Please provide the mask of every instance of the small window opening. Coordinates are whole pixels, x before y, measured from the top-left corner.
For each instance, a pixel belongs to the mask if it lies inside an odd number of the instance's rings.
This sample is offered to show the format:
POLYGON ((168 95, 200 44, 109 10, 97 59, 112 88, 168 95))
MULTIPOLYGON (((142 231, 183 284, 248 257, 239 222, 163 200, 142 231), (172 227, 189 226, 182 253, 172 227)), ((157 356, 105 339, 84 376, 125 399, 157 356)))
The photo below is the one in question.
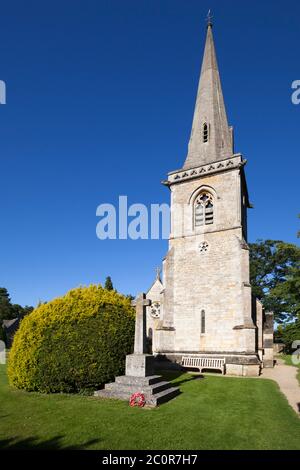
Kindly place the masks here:
POLYGON ((209 132, 208 126, 207 123, 204 123, 203 126, 203 142, 206 143, 208 142, 209 132))
POLYGON ((201 313, 201 334, 204 334, 205 332, 205 310, 202 310, 201 313))

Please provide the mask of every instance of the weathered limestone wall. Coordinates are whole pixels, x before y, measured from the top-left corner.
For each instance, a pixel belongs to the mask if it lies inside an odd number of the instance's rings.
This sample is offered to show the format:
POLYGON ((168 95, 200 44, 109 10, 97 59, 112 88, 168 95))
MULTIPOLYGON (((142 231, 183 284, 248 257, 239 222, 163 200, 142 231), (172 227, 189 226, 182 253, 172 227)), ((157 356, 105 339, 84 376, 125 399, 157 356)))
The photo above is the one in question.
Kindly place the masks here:
POLYGON ((274 354, 280 354, 284 353, 285 345, 284 343, 274 343, 273 346, 273 350, 274 354))
MULTIPOLYGON (((255 353, 255 329, 251 316, 251 288, 249 282, 249 253, 242 236, 240 168, 232 170, 171 185, 171 232, 167 257, 165 263, 163 319, 165 326, 175 327, 173 351, 255 353), (201 190, 207 190, 214 196, 214 224, 194 228, 194 201, 201 190), (201 310, 205 310, 205 333, 201 333, 201 310)), ((170 351, 170 341, 164 344, 164 334, 161 333, 160 344, 156 352, 170 351)))
POLYGON ((241 227, 241 197, 240 170, 236 167, 235 169, 189 180, 171 186, 171 231, 170 238, 193 235, 196 233, 205 233, 215 231, 230 229, 234 227, 241 227), (214 197, 214 224, 195 228, 193 222, 193 204, 201 189, 206 189, 211 192, 214 197), (185 214, 182 208, 186 207, 185 214))
POLYGON ((239 230, 234 230, 232 234, 227 234, 226 239, 221 232, 210 233, 206 235, 205 240, 209 245, 208 251, 204 253, 199 253, 199 245, 204 238, 200 235, 186 239, 173 240, 172 244, 174 248, 174 300, 173 309, 175 333, 175 348, 178 352, 182 350, 191 351, 245 351, 247 347, 241 330, 234 330, 235 326, 244 324, 243 300, 243 290, 240 270, 241 250, 238 238, 239 230), (201 334, 200 330, 201 322, 201 310, 205 310, 205 333, 201 334))
POLYGON ((273 322, 274 324, 273 312, 265 312, 264 315, 264 319, 263 340, 264 350, 263 363, 264 367, 273 367, 274 365, 274 352, 273 348, 274 338, 274 331, 273 322))
POLYGON ((158 337, 155 333, 156 329, 160 326, 162 319, 162 304, 163 286, 161 280, 157 276, 154 282, 148 291, 146 297, 152 301, 152 305, 146 308, 146 331, 147 337, 148 353, 152 353, 154 351, 158 348, 157 340, 158 342, 158 337))
POLYGON ((261 302, 257 299, 253 299, 255 303, 254 308, 255 308, 255 312, 257 329, 257 346, 259 357, 262 362, 263 358, 263 307, 261 302))

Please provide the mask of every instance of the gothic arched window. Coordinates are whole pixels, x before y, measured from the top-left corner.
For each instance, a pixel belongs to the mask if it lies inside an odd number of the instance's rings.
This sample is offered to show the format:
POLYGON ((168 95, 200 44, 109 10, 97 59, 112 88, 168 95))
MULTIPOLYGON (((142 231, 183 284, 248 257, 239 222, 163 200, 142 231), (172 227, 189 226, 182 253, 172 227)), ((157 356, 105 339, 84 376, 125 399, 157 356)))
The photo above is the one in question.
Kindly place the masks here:
POLYGON ((196 199, 195 203, 194 214, 195 226, 200 226, 204 225, 213 224, 214 215, 213 198, 211 194, 207 192, 201 192, 199 196, 196 199))
POLYGON ((203 125, 203 141, 204 143, 208 142, 209 132, 209 128, 207 123, 205 122, 203 125))
POLYGON ((201 310, 201 334, 205 334, 205 310, 201 310))

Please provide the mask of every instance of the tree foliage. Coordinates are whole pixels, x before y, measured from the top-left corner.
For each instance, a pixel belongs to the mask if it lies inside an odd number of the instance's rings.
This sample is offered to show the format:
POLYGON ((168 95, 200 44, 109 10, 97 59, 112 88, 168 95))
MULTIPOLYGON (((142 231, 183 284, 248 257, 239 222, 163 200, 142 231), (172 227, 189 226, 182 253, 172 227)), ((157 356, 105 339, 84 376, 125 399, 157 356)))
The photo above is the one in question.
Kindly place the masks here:
POLYGON ((0 340, 6 341, 5 331, 3 327, 3 320, 11 320, 15 318, 22 318, 33 310, 33 307, 28 307, 30 306, 23 307, 17 304, 12 304, 9 294, 6 288, 0 286, 0 340))
POLYGON ((4 319, 12 319, 16 317, 15 313, 16 313, 11 302, 7 289, 2 287, 1 289, 0 287, 0 320, 1 324, 4 319))
POLYGON ((110 291, 114 290, 114 289, 111 277, 109 276, 107 276, 105 282, 105 287, 104 285, 105 289, 106 289, 110 291))
POLYGON ((273 311, 275 319, 279 323, 288 320, 294 320, 300 313, 300 248, 293 244, 275 240, 260 240, 250 245, 250 274, 253 294, 263 303, 264 308, 268 311, 273 311))
POLYGON ((100 286, 90 286, 77 288, 67 293, 64 297, 58 298, 46 304, 42 304, 22 320, 20 327, 15 336, 12 348, 9 355, 8 372, 11 385, 30 391, 51 392, 76 392, 84 390, 92 390, 124 373, 125 356, 133 351, 135 315, 128 299, 115 291, 109 291, 100 286))
POLYGON ((300 341, 300 319, 299 319, 294 322, 286 325, 279 325, 277 330, 276 333, 276 338, 281 340, 285 345, 286 352, 292 353, 296 348, 293 349, 292 346, 295 341, 300 341))
POLYGON ((6 288, 0 286, 0 323, 1 325, 3 320, 8 320, 13 319, 19 317, 23 318, 26 314, 30 313, 33 309, 33 307, 27 306, 23 307, 17 304, 12 304, 9 294, 6 288))

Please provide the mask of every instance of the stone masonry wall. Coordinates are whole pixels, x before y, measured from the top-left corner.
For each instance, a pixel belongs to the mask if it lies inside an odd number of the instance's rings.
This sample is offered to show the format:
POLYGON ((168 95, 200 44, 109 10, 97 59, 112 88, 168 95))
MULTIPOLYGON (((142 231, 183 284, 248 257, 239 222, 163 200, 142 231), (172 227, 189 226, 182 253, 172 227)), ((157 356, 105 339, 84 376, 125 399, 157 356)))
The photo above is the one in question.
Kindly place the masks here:
MULTIPOLYGON (((242 238, 240 168, 229 171, 180 183, 171 186, 171 232, 169 244, 169 251, 165 264, 164 318, 168 318, 168 326, 174 326, 174 350, 179 351, 235 352, 246 353, 255 352, 255 330, 251 317, 251 289, 249 283, 249 255, 242 238), (194 201, 201 190, 207 190, 214 196, 214 224, 194 228, 194 201), (201 333, 201 310, 205 310, 205 334, 201 333), (208 245, 206 250, 201 249, 204 242, 208 245)), ((166 345, 161 334, 159 350, 163 351, 166 345)))

